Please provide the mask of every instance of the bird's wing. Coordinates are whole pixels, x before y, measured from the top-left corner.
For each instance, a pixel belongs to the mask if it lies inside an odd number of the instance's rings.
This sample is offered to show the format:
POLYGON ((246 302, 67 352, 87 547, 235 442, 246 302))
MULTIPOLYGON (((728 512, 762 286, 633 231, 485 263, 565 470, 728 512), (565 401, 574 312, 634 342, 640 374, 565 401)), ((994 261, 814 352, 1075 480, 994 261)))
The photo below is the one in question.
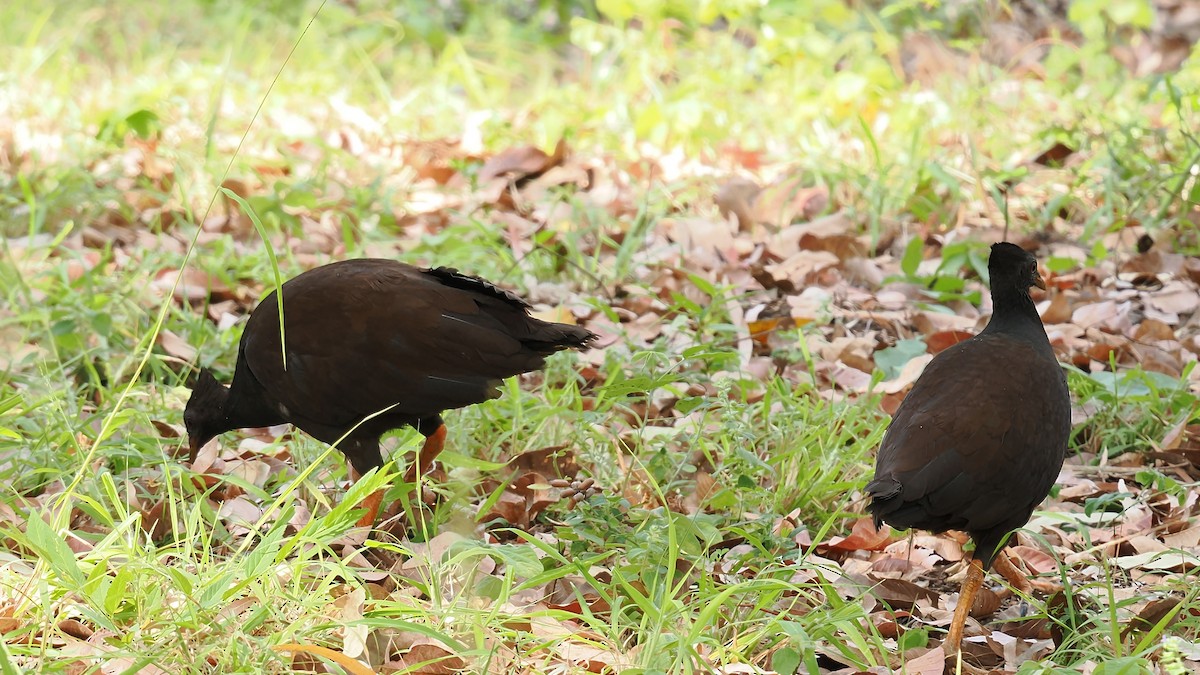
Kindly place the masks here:
POLYGON ((302 410, 304 418, 332 426, 352 424, 365 414, 395 405, 393 413, 418 419, 495 397, 501 379, 542 366, 544 357, 525 348, 514 335, 513 325, 529 320, 522 304, 444 284, 425 271, 387 261, 354 261, 357 265, 332 265, 317 269, 341 276, 335 281, 308 273, 285 285, 284 306, 287 353, 286 371, 281 363, 277 308, 272 295, 263 301, 248 324, 244 349, 257 379, 265 384, 294 413, 302 410))
POLYGON ((1065 448, 1050 447, 1069 424, 1069 412, 1045 403, 1066 396, 1065 379, 1057 367, 1034 368, 1013 366, 1047 360, 1030 345, 1018 340, 981 336, 953 347, 932 361, 898 410, 878 452, 876 477, 867 490, 880 502, 875 513, 895 526, 928 529, 984 530, 1029 513, 1013 514, 1023 508, 1012 506, 1015 496, 1027 500, 1031 509, 1041 501, 1057 475, 1065 448))

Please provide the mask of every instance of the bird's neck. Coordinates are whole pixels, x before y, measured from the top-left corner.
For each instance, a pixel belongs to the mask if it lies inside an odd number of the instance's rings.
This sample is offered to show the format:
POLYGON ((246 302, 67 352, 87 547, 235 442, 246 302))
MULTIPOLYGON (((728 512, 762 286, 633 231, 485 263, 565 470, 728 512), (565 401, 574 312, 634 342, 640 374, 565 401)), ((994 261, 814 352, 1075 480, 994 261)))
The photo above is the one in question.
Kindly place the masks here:
POLYGON ((236 389, 231 389, 231 394, 223 411, 223 420, 227 430, 270 426, 284 422, 279 413, 268 408, 258 399, 236 396, 236 389))
POLYGON ((1043 345, 1052 353, 1043 323, 1027 290, 1008 289, 992 294, 993 314, 984 332, 989 333, 1003 332, 1007 334, 1019 336, 1039 345, 1043 345))
POLYGON ((232 383, 229 388, 229 394, 222 407, 223 416, 228 429, 263 427, 287 422, 276 407, 270 405, 257 380, 239 358, 232 383))

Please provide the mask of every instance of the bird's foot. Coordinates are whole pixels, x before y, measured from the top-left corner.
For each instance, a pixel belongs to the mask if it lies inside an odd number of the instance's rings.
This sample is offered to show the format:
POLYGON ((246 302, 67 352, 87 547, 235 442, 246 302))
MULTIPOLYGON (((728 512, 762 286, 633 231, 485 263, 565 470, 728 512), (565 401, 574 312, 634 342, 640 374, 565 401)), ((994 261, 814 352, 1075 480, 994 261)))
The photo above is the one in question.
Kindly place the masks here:
POLYGON ((992 671, 989 669, 981 668, 970 663, 966 659, 957 648, 952 650, 946 647, 947 657, 946 655, 944 673, 947 675, 984 675, 992 671))

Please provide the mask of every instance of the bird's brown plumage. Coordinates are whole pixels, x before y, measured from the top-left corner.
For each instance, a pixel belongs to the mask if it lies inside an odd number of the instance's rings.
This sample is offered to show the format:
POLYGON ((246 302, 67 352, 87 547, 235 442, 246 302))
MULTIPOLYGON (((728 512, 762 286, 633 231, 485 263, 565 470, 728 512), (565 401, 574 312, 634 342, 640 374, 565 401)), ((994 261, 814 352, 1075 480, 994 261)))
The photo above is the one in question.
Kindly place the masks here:
POLYGON ((877 504, 872 508, 876 518, 902 530, 912 528, 938 532, 951 529, 969 532, 977 543, 977 553, 988 566, 1004 536, 1025 523, 1054 483, 1062 463, 1070 409, 1038 402, 1043 395, 1066 395, 1060 371, 1034 367, 1014 367, 1014 364, 1037 364, 1046 358, 1025 342, 985 334, 951 347, 931 362, 894 417, 879 455, 876 478, 867 489, 877 504))
POLYGON ((1033 256, 1009 242, 993 245, 989 262, 994 314, 982 333, 943 351, 932 360, 896 412, 878 452, 875 477, 866 488, 872 500, 869 508, 877 524, 886 523, 900 529, 914 528, 938 532, 953 529, 968 532, 976 544, 974 558, 986 570, 1013 529, 1023 526, 1053 485, 1064 459, 1070 430, 1070 400, 1065 378, 1028 292, 1033 285, 1044 287, 1033 256))
POLYGON ((226 389, 203 371, 184 413, 192 453, 214 436, 232 429, 289 422, 323 442, 337 444, 360 474, 382 465, 378 437, 388 430, 409 425, 429 437, 442 427, 441 412, 478 403, 499 395, 498 386, 504 378, 542 368, 547 355, 566 348, 583 348, 596 337, 584 328, 534 319, 522 299, 485 281, 447 268, 421 269, 391 260, 356 259, 326 265, 304 273, 283 284, 285 325, 286 367, 282 355, 278 308, 274 291, 251 314, 242 336, 232 385, 226 389))

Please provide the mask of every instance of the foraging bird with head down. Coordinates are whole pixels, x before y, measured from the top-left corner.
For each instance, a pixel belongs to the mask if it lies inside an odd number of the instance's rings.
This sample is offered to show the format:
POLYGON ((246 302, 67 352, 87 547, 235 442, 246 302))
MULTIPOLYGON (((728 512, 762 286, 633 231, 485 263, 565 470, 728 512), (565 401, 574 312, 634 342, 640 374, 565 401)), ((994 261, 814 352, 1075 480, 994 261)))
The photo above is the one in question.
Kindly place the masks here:
MULTIPOLYGON (((337 444, 358 476, 383 465, 379 438, 387 431, 408 425, 427 437, 405 474, 410 483, 426 471, 443 448, 446 430, 440 413, 497 397, 502 379, 542 368, 548 355, 567 348, 585 349, 597 336, 582 327, 543 321, 530 316, 528 303, 484 280, 446 268, 424 269, 385 259, 355 259, 325 265, 303 273, 282 285, 284 324, 282 345, 278 304, 274 290, 254 309, 241 338, 232 384, 226 389, 208 370, 202 370, 184 412, 192 462, 201 446, 224 431, 289 422, 324 443, 337 444)), ((358 524, 373 525, 383 496, 380 490, 366 500, 367 512, 358 524)))
POLYGON ((993 313, 986 328, 974 337, 942 351, 928 365, 895 414, 878 451, 875 476, 866 489, 872 500, 869 509, 878 528, 884 522, 897 529, 958 530, 969 533, 976 546, 945 643, 953 653, 959 649, 964 624, 987 569, 993 566, 1026 592, 1030 584, 1001 552, 1011 532, 1027 523, 1032 513, 1051 490, 1064 460, 1071 427, 1070 399, 1064 372, 1058 363, 1028 289, 1034 286, 1045 289, 1035 257, 1012 243, 993 244, 988 263, 993 313))

